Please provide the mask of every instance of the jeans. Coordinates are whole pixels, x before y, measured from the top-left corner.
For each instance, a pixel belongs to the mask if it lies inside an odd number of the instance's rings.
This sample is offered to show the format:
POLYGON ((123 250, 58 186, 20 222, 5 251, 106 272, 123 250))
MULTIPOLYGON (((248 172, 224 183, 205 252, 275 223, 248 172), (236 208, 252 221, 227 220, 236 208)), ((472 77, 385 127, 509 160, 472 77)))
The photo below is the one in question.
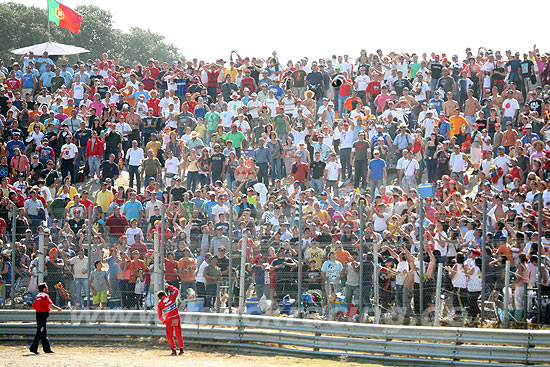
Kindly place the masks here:
POLYGON ((359 285, 355 286, 345 284, 345 303, 350 304, 355 297, 355 299, 356 303, 359 299, 359 285))
POLYGON ((217 284, 206 284, 206 304, 205 306, 210 308, 210 312, 214 310, 215 302, 214 302, 216 298, 217 284))
POLYGON ((187 190, 191 190, 194 193, 198 185, 199 178, 199 174, 198 171, 188 171, 187 176, 187 190))
POLYGON ((320 195, 323 192, 324 188, 324 184, 322 180, 320 179, 316 179, 312 178, 310 181, 310 188, 314 189, 316 194, 320 195))
POLYGON ((70 173, 71 179, 71 184, 74 184, 76 180, 75 173, 74 175, 75 170, 74 159, 62 159, 61 162, 61 174, 63 181, 70 173))
POLYGON ((205 307, 206 307, 206 288, 205 283, 201 282, 196 282, 196 291, 197 298, 203 298, 205 307))
POLYGON ((128 166, 129 172, 129 188, 133 188, 134 179, 134 175, 135 175, 137 182, 137 193, 140 194, 141 190, 141 183, 140 170, 140 166, 136 166, 130 165, 128 166))
POLYGON ((352 148, 341 148, 340 151, 340 161, 342 166, 341 177, 343 181, 347 178, 351 178, 352 174, 352 169, 350 160, 352 148))
POLYGON ((90 156, 88 159, 89 167, 90 171, 90 175, 92 178, 95 174, 99 179, 99 168, 100 164, 99 157, 97 156, 90 156))
POLYGON ((84 288, 85 296, 88 297, 89 291, 88 287, 89 283, 87 278, 76 278, 74 279, 75 289, 76 301, 79 306, 82 307, 82 291, 84 288))
POLYGON ((395 301, 396 305, 400 308, 402 308, 403 304, 402 302, 403 294, 403 285, 400 285, 396 284, 395 293, 395 301))
MULTIPOLYGON (((126 279, 122 279, 120 280, 119 281, 119 287, 121 294, 121 304, 124 309, 128 309, 132 306, 130 302, 129 281, 126 279)), ((133 295, 133 291, 132 289, 132 293, 133 295)))
POLYGON ((326 183, 326 187, 327 189, 330 187, 334 196, 337 197, 339 196, 338 185, 338 181, 334 180, 327 180, 326 183))
POLYGON ((257 298, 260 299, 264 294, 268 300, 270 297, 270 293, 269 286, 265 284, 257 284, 256 282, 255 286, 255 290, 257 298))
POLYGON ((257 163, 258 167, 259 167, 258 178, 257 182, 263 182, 266 187, 266 189, 269 185, 269 180, 268 163, 266 162, 264 163, 257 163))
POLYGON ((405 176, 402 178, 402 182, 401 187, 405 193, 409 193, 407 192, 412 188, 416 188, 416 180, 414 175, 412 176, 405 176))
POLYGON ((196 291, 197 287, 196 286, 196 281, 187 281, 189 282, 185 282, 181 283, 181 295, 182 293, 185 298, 185 294, 186 290, 190 288, 196 291))
POLYGON ((374 202, 375 197, 375 193, 376 189, 379 189, 382 185, 383 187, 383 179, 372 179, 371 177, 369 186, 370 190, 370 194, 372 198, 373 202, 374 202))
POLYGON ((431 81, 431 94, 432 96, 437 87, 438 79, 436 78, 432 78, 431 81))
POLYGON ((272 185, 274 185, 276 179, 280 179, 281 177, 282 162, 281 158, 273 158, 271 175, 272 175, 271 179, 272 181, 272 185))
POLYGON ((111 287, 111 298, 121 299, 120 288, 119 284, 119 280, 116 278, 109 278, 109 282, 111 287))
POLYGON ((75 169, 74 174, 75 177, 78 177, 78 175, 82 162, 86 163, 86 149, 85 147, 83 148, 78 148, 78 153, 76 157, 75 169))
POLYGON ((344 109, 345 108, 344 105, 345 101, 350 97, 346 95, 338 95, 338 108, 339 118, 341 118, 343 117, 344 109))
POLYGON ((356 188, 362 187, 362 188, 366 187, 367 170, 368 168, 367 164, 368 164, 367 160, 355 160, 354 163, 355 170, 354 183, 354 188, 358 189, 356 188))
POLYGON ((406 316, 412 316, 413 312, 411 306, 411 300, 413 297, 413 289, 404 287, 402 289, 402 304, 404 309, 405 315, 406 316))

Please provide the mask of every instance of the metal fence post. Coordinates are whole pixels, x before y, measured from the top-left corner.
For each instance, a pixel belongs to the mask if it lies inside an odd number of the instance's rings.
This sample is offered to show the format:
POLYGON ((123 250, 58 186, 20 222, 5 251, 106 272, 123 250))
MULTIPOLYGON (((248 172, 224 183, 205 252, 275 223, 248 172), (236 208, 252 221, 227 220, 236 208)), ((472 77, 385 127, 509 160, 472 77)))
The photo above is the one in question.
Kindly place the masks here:
POLYGON ((233 277, 232 271, 233 267, 233 204, 231 200, 229 202, 230 207, 229 216, 229 229, 228 233, 229 243, 229 247, 228 252, 229 250, 228 279, 228 305, 229 313, 232 313, 233 289, 232 285, 233 277))
MULTIPOLYGON (((154 295, 155 295, 161 290, 160 281, 160 258, 159 254, 160 250, 160 234, 155 230, 153 243, 154 253, 153 279, 153 283, 154 295)), ((158 298, 154 297, 155 301, 154 302, 154 306, 155 312, 157 308, 158 298)))
POLYGON ((161 229, 159 249, 159 260, 160 264, 159 269, 159 282, 164 286, 163 279, 164 281, 164 263, 166 247, 166 209, 164 205, 161 205, 161 229))
POLYGON ((303 257, 302 252, 303 242, 302 238, 303 232, 303 211, 302 213, 303 208, 303 204, 301 201, 299 204, 299 224, 298 247, 298 294, 297 296, 298 300, 298 314, 301 318, 302 312, 302 289, 303 267, 303 257))
POLYGON ((483 222, 482 225, 482 248, 481 252, 482 258, 482 278, 481 287, 482 285, 481 294, 481 324, 483 324, 485 319, 485 304, 486 282, 486 248, 487 226, 487 198, 488 197, 484 196, 483 203, 483 208, 482 217, 483 222))
POLYGON ((441 261, 438 265, 437 281, 436 286, 436 297, 434 321, 434 326, 439 326, 440 324, 441 302, 441 292, 442 282, 443 264, 441 261))
POLYGON ((378 252, 379 250, 377 241, 374 241, 373 245, 374 259, 374 294, 375 322, 377 325, 380 321, 380 313, 379 292, 379 263, 378 265, 379 259, 378 252))
POLYGON ((87 308, 92 309, 93 305, 91 292, 90 285, 89 287, 91 277, 92 267, 92 225, 93 205, 88 206, 88 247, 87 251, 88 255, 87 257, 88 263, 87 274, 87 278, 88 286, 84 289, 87 289, 87 308))
POLYGON ((542 305, 541 301, 542 295, 542 266, 542 244, 541 240, 543 235, 542 224, 543 193, 539 191, 538 204, 538 222, 537 220, 538 227, 537 256, 538 260, 537 267, 537 323, 540 325, 542 322, 542 305))
POLYGON ((44 259, 45 261, 44 250, 44 233, 40 233, 39 236, 39 250, 38 263, 37 280, 37 284, 40 284, 44 282, 44 270, 45 264, 44 259))
POLYGON ((362 315, 363 303, 363 260, 364 262, 363 256, 364 234, 364 203, 362 199, 360 202, 360 237, 359 260, 359 299, 358 306, 359 314, 362 315))
POLYGON ((15 255, 16 249, 15 250, 16 238, 16 224, 17 208, 14 206, 12 210, 12 233, 11 256, 11 287, 10 291, 11 307, 15 309, 15 300, 14 302, 15 294, 15 266, 16 259, 15 255))
POLYGON ((424 217, 423 198, 420 198, 419 223, 419 256, 420 254, 419 263, 419 307, 418 305, 419 313, 419 322, 422 326, 422 317, 424 309, 423 300, 423 291, 424 269, 424 217))
POLYGON ((503 328, 507 329, 509 324, 509 312, 510 282, 510 261, 508 260, 506 261, 505 270, 505 277, 504 294, 503 317, 503 328))
POLYGON ((245 267, 246 263, 247 241, 247 235, 248 234, 244 233, 242 239, 241 253, 240 270, 239 274, 240 278, 239 289, 239 314, 242 314, 244 310, 245 292, 245 267))

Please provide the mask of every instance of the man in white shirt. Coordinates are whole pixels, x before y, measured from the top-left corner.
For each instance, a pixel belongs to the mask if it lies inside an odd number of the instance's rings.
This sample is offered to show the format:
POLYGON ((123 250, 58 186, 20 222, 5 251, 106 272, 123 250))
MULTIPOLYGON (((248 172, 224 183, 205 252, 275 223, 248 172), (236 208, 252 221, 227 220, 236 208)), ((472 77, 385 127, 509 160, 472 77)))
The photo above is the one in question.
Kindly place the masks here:
POLYGON ((137 193, 140 194, 141 184, 140 174, 141 162, 145 159, 144 152, 142 148, 138 147, 138 143, 136 140, 132 140, 132 147, 127 151, 126 156, 129 173, 129 187, 133 188, 134 176, 136 176, 137 184, 137 193))
POLYGON ((450 157, 449 166, 451 173, 452 178, 458 180, 462 185, 464 182, 464 172, 466 168, 472 166, 472 164, 470 160, 465 154, 460 151, 460 146, 455 144, 454 151, 450 157))
POLYGON ((354 141, 354 132, 349 129, 349 123, 344 121, 343 125, 343 129, 341 132, 340 143, 341 141, 340 150, 340 160, 342 167, 342 180, 347 181, 351 181, 352 176, 351 159, 351 153, 354 141))
POLYGON ((170 95, 170 93, 167 89, 164 93, 164 97, 160 100, 159 105, 161 115, 164 115, 164 112, 168 110, 169 108, 169 104, 172 103, 173 105, 174 101, 173 99, 170 95))
POLYGON ((424 138, 429 139, 434 130, 435 125, 436 127, 436 122, 433 118, 433 111, 431 110, 427 110, 425 116, 425 117, 421 122, 422 129, 424 130, 424 138))
POLYGON ((363 105, 366 105, 367 101, 366 100, 366 92, 367 86, 370 81, 370 77, 366 74, 366 69, 363 65, 359 70, 360 74, 355 78, 355 83, 354 87, 357 92, 358 97, 362 99, 363 105))
POLYGON ((270 111, 271 117, 275 117, 277 114, 277 109, 279 106, 279 102, 275 97, 275 95, 273 89, 272 89, 268 91, 268 96, 269 96, 264 102, 265 105, 269 107, 270 111))
POLYGON ((503 115, 502 123, 504 124, 509 121, 516 121, 517 114, 520 108, 518 101, 514 98, 513 99, 514 91, 509 89, 507 92, 507 99, 504 100, 502 104, 502 117, 503 115))
POLYGON ((64 180, 70 173, 71 179, 71 183, 73 184, 77 181, 74 173, 75 159, 78 153, 78 149, 76 145, 72 141, 72 135, 67 135, 66 139, 66 143, 61 148, 61 174, 64 180))
POLYGON ((409 190, 416 187, 416 177, 418 173, 419 169, 419 163, 413 158, 412 153, 407 149, 403 149, 403 157, 398 160, 397 164, 398 176, 398 180, 399 184, 405 193, 408 193, 409 190))
POLYGON ((338 189, 338 184, 340 179, 342 167, 338 161, 336 157, 336 153, 330 153, 329 157, 329 161, 325 168, 326 185, 327 191, 329 187, 331 187, 333 196, 337 197, 339 196, 338 189))
POLYGON ((166 187, 170 187, 172 179, 180 174, 180 162, 177 158, 173 156, 173 152, 169 150, 166 153, 167 158, 165 161, 164 173, 165 172, 166 187))

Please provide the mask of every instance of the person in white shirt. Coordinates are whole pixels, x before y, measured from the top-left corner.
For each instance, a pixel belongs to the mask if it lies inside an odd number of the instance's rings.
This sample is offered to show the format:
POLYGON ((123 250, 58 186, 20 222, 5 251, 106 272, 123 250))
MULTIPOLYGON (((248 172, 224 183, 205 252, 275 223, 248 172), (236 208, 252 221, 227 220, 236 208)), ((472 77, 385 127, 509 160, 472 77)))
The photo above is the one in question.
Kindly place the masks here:
POLYGON ((507 99, 504 100, 502 104, 502 114, 503 118, 502 122, 505 123, 508 121, 514 121, 520 108, 518 101, 513 97, 514 92, 511 90, 507 90, 507 99))
POLYGON ((433 118, 433 111, 431 110, 427 110, 425 116, 425 117, 421 122, 422 129, 424 130, 424 136, 427 140, 430 137, 434 130, 435 125, 436 127, 436 122, 433 118))
POLYGON ((260 108, 262 107, 262 103, 257 100, 257 94, 252 92, 251 97, 252 99, 248 101, 247 105, 249 112, 252 117, 254 124, 254 126, 257 126, 257 124, 259 116, 260 108))
POLYGON ((160 100, 159 104, 160 112, 163 116, 165 114, 163 113, 169 109, 169 104, 172 103, 173 105, 174 101, 172 97, 170 97, 170 93, 167 89, 164 94, 164 97, 160 100))
POLYGON ((126 155, 127 163, 129 174, 129 187, 133 188, 134 178, 134 174, 137 181, 137 193, 140 194, 141 182, 140 176, 141 178, 140 170, 142 162, 145 158, 143 148, 138 147, 138 143, 136 140, 132 140, 132 147, 127 151, 126 155))
MULTIPOLYGON (((460 151, 460 146, 455 144, 454 151, 450 156, 449 165, 450 170, 452 176, 456 175, 458 180, 462 184, 464 184, 464 172, 466 168, 472 166, 472 164, 470 160, 465 154, 460 151)), ((454 179, 456 177, 451 177, 454 179)))
POLYGON ((342 167, 342 180, 347 181, 347 180, 351 181, 352 174, 351 161, 351 154, 352 148, 354 141, 354 132, 349 129, 349 123, 344 121, 343 128, 340 134, 340 160, 342 167))
POLYGON ((332 189, 332 193, 335 197, 339 196, 338 190, 341 173, 342 167, 336 156, 336 153, 329 153, 329 161, 325 167, 326 187, 327 191, 329 187, 332 189))
POLYGON ((173 156, 173 152, 169 150, 166 152, 167 158, 165 161, 165 165, 164 169, 166 182, 166 187, 170 187, 173 178, 180 175, 180 162, 177 158, 173 156))
POLYGON ((403 149, 403 157, 399 159, 397 163, 398 177, 399 184, 402 188, 404 192, 408 193, 409 190, 416 187, 416 177, 419 170, 419 163, 413 158, 412 153, 407 149, 403 149))
POLYGON ((61 148, 61 174, 63 178, 67 178, 69 173, 71 177, 71 183, 73 184, 77 181, 74 173, 75 159, 78 153, 78 149, 76 145, 72 141, 72 136, 68 135, 66 138, 66 143, 61 148))

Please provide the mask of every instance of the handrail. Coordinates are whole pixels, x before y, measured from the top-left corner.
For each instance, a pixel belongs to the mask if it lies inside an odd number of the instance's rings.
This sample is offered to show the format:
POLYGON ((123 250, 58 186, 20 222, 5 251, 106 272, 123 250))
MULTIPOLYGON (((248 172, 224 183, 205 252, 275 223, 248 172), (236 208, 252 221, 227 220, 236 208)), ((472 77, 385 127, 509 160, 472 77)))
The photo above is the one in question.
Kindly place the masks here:
MULTIPOLYGON (((181 313, 183 337, 203 345, 224 345, 250 351, 275 350, 282 354, 316 355, 329 357, 342 356, 368 361, 402 364, 430 365, 475 366, 505 366, 544 365, 550 361, 550 331, 540 330, 515 330, 404 326, 360 324, 356 323, 232 314, 202 313, 181 313)), ((153 311, 134 311, 114 310, 108 311, 83 310, 66 312, 51 312, 49 334, 61 338, 69 336, 75 340, 89 340, 102 335, 104 339, 113 338, 143 336, 155 337, 164 335, 165 331, 153 311)), ((0 310, 0 340, 13 336, 31 337, 35 331, 35 311, 19 310, 0 310)))

